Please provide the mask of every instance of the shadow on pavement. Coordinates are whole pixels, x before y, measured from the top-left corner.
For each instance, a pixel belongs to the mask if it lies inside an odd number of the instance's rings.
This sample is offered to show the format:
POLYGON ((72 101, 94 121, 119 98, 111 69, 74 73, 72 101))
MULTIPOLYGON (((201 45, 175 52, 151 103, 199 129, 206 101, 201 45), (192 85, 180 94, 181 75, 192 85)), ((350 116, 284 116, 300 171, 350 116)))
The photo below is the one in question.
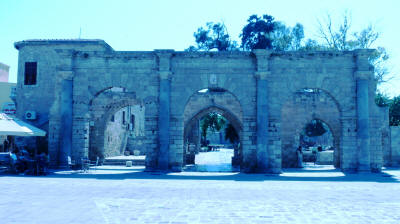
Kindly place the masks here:
POLYGON ((63 170, 55 170, 46 176, 29 176, 6 174, 1 175, 0 177, 14 177, 23 178, 27 177, 34 178, 73 178, 111 180, 135 179, 148 180, 154 179, 165 180, 210 180, 253 181, 263 182, 274 181, 292 181, 337 182, 370 182, 387 183, 400 182, 400 172, 398 176, 397 174, 398 169, 390 169, 387 171, 396 171, 396 175, 391 174, 385 171, 380 173, 344 173, 337 169, 319 170, 289 169, 284 169, 282 174, 250 174, 234 172, 227 172, 223 173, 219 172, 185 172, 175 173, 153 172, 147 172, 142 168, 137 168, 127 169, 123 167, 119 168, 118 167, 106 168, 99 167, 95 170, 92 170, 88 173, 82 173, 77 171, 63 170), (117 173, 117 172, 126 171, 123 173, 117 173))

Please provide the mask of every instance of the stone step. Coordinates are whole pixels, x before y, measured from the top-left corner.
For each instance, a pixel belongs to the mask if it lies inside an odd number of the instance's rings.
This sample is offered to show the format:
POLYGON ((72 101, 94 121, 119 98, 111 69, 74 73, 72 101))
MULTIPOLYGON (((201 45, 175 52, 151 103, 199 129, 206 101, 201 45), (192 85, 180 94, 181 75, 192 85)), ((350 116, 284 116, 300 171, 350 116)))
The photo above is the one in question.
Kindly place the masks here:
POLYGON ((103 165, 121 165, 125 166, 127 161, 132 161, 132 165, 135 166, 144 166, 145 164, 145 160, 143 159, 136 159, 132 160, 126 159, 127 160, 119 159, 105 159, 103 165))

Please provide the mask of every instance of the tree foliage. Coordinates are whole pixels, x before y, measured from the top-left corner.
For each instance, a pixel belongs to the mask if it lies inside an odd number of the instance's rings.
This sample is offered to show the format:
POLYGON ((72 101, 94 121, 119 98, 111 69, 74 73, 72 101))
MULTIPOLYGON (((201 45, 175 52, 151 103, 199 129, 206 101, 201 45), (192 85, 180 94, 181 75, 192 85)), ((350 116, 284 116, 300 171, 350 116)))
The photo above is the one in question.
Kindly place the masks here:
POLYGON ((302 42, 304 38, 304 30, 303 26, 299 23, 296 24, 293 28, 291 27, 287 27, 283 22, 277 21, 275 22, 274 23, 274 30, 270 35, 270 37, 272 41, 272 49, 281 51, 292 50, 298 50, 301 48, 302 42))
MULTIPOLYGON (((338 26, 334 26, 331 16, 328 14, 322 23, 319 19, 318 21, 319 27, 318 31, 319 35, 323 42, 322 45, 326 50, 337 50, 342 51, 347 50, 364 49, 371 48, 380 35, 371 24, 365 28, 358 32, 351 33, 351 16, 348 12, 344 13, 342 21, 340 22, 338 26)), ((389 57, 384 47, 377 47, 377 51, 369 58, 370 62, 375 68, 375 78, 378 84, 390 80, 391 77, 388 77, 389 71, 387 65, 387 61, 389 57)))
MULTIPOLYGON (((241 41, 240 45, 242 50, 265 49, 272 49, 280 51, 294 50, 307 51, 334 50, 342 51, 359 49, 372 48, 376 41, 380 36, 373 25, 369 25, 363 29, 355 32, 352 31, 351 17, 350 13, 345 12, 340 20, 333 21, 332 17, 328 13, 325 18, 318 20, 318 34, 316 39, 305 39, 304 28, 299 22, 293 27, 286 26, 283 22, 278 21, 274 21, 274 17, 267 14, 262 16, 252 15, 248 18, 247 23, 243 28, 240 35, 241 41)), ((192 51, 208 51, 212 50, 225 51, 239 50, 237 41, 232 41, 224 24, 208 22, 205 27, 200 27, 194 34, 196 46, 191 46, 185 50, 192 51)), ((385 48, 377 46, 377 50, 370 58, 370 63, 374 66, 375 78, 378 84, 390 80, 389 71, 387 63, 389 56, 385 48)))
POLYGON ((228 140, 230 143, 235 144, 239 142, 239 136, 236 130, 233 126, 233 125, 229 123, 226 127, 225 130, 225 140, 228 140))
POLYGON ((255 15, 251 15, 247 21, 249 23, 242 28, 242 33, 240 36, 242 41, 241 46, 244 50, 263 49, 272 49, 272 40, 270 35, 274 30, 274 18, 271 16, 266 14, 261 17, 255 15))
POLYGON ((206 139, 208 129, 210 129, 212 131, 219 131, 224 127, 226 123, 226 119, 221 115, 217 113, 213 112, 210 113, 203 117, 200 123, 201 131, 203 138, 206 139))
POLYGON ((379 106, 383 107, 388 106, 389 108, 389 122, 390 126, 400 126, 400 96, 395 97, 392 99, 391 99, 387 96, 386 95, 379 92, 378 92, 375 97, 375 103, 379 106))
POLYGON ((237 43, 231 40, 226 28, 226 26, 222 23, 218 23, 208 22, 205 27, 201 27, 194 33, 195 41, 197 46, 191 46, 186 50, 191 51, 199 51, 197 50, 209 51, 215 49, 219 51, 225 51, 237 49, 237 43))
POLYGON ((304 131, 305 133, 308 137, 321 136, 327 131, 324 126, 322 122, 322 121, 314 119, 309 123, 306 126, 304 131))
POLYGON ((400 126, 400 96, 397 96, 392 99, 389 106, 389 122, 391 126, 400 126))
POLYGON ((391 102, 390 98, 384 94, 380 92, 377 92, 375 96, 375 101, 376 105, 380 106, 381 107, 389 106, 391 102))

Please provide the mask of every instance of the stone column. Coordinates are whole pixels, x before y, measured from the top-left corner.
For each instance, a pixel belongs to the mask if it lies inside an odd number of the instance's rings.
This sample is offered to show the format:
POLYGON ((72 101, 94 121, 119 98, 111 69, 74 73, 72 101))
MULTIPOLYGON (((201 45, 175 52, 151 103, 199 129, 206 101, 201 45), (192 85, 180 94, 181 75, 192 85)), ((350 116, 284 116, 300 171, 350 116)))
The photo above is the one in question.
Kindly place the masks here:
POLYGON ((73 95, 73 71, 63 71, 59 73, 61 79, 60 104, 61 126, 61 141, 60 152, 58 156, 59 164, 60 167, 68 167, 68 156, 71 156, 72 138, 72 114, 73 107, 72 103, 73 95))
POLYGON ((370 76, 371 72, 356 72, 357 82, 357 90, 356 88, 357 94, 357 126, 358 150, 358 171, 370 171, 370 151, 369 118, 369 81, 368 77, 370 76))
POLYGON ((169 152, 170 134, 169 130, 170 124, 170 92, 171 80, 170 63, 170 59, 172 55, 173 50, 155 50, 158 57, 159 67, 160 88, 159 89, 159 117, 158 121, 159 135, 159 144, 158 167, 161 170, 169 170, 169 152))
POLYGON ((269 59, 270 53, 266 50, 255 50, 253 51, 257 58, 257 71, 255 75, 256 76, 257 86, 257 122, 257 172, 266 172, 268 167, 268 124, 269 120, 268 111, 268 83, 267 78, 270 73, 269 71, 269 59))
POLYGON ((373 78, 373 71, 370 71, 370 65, 368 59, 369 55, 369 51, 359 50, 355 51, 356 55, 356 59, 357 71, 355 72, 357 97, 356 99, 357 107, 357 136, 358 142, 358 171, 365 172, 371 172, 370 157, 370 138, 369 129, 370 125, 369 118, 370 118, 369 111, 369 83, 373 78))

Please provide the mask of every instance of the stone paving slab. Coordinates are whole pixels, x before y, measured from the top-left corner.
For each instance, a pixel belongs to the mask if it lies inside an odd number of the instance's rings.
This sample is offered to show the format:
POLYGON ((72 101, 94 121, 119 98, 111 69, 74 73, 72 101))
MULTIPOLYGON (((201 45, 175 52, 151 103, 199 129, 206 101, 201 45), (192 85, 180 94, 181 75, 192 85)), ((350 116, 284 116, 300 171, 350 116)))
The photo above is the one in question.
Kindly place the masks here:
POLYGON ((387 170, 378 174, 344 174, 335 170, 310 171, 291 169, 280 175, 193 172, 171 173, 146 173, 138 169, 111 166, 103 168, 105 172, 77 173, 62 172, 44 177, 16 176, 0 176, 0 185, 2 189, 0 204, 0 223, 97 223, 256 223, 391 223, 396 224, 400 223, 400 170, 387 170))

